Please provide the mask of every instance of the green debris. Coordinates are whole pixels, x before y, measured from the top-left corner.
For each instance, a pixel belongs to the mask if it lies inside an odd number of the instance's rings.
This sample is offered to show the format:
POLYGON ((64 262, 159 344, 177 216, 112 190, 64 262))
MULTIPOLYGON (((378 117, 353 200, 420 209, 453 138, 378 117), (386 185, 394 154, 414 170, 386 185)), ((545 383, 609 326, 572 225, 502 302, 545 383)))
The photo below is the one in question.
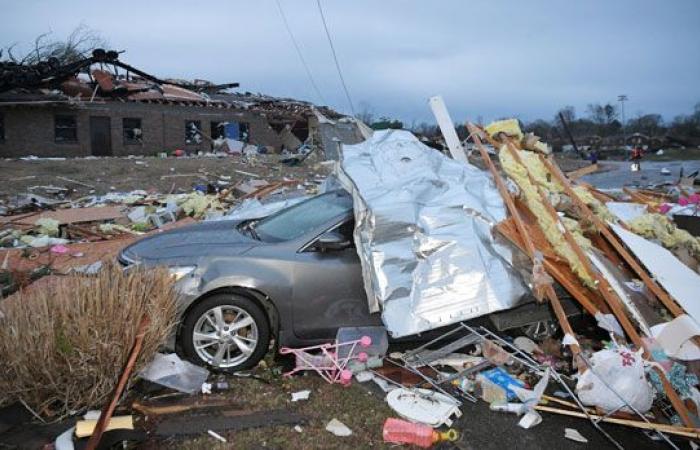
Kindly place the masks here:
POLYGON ((34 223, 38 228, 37 230, 38 234, 50 236, 54 237, 59 235, 59 223, 57 220, 49 218, 40 218, 34 223))

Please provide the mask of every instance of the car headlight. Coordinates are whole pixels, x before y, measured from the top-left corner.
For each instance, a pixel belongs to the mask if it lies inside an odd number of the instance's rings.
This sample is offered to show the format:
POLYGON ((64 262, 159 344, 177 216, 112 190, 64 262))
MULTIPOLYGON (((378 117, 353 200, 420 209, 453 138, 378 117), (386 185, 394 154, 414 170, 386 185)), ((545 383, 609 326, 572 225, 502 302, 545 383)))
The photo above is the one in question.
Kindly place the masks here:
POLYGON ((192 274, 196 268, 196 266, 178 266, 176 267, 170 267, 169 272, 175 281, 177 281, 188 275, 192 274))

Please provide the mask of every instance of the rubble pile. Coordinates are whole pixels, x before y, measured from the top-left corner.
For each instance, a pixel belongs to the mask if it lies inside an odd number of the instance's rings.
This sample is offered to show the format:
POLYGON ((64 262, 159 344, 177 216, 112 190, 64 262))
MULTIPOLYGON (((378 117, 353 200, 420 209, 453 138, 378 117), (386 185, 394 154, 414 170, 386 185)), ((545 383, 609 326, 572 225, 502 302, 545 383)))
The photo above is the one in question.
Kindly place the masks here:
MULTIPOLYGON (((504 120, 482 127, 468 123, 469 145, 445 134, 452 160, 401 129, 373 133, 362 143, 341 148, 334 179, 258 178, 241 170, 244 180, 221 176, 186 192, 165 194, 140 190, 70 199, 60 188, 44 189, 45 196, 29 194, 5 207, 0 234, 2 269, 15 288, 45 289, 38 277, 76 272, 85 277, 101 273, 99 263, 142 236, 197 221, 261 219, 327 191, 341 199, 325 195, 323 230, 292 249, 291 261, 337 268, 357 259, 369 311, 377 314, 377 323, 358 323, 359 312, 349 300, 337 308, 352 325, 332 327, 335 339, 311 339, 316 345, 300 346, 294 330, 276 330, 278 361, 257 358, 243 378, 219 373, 229 368, 218 365, 235 345, 243 357, 253 353, 265 326, 282 321, 297 304, 278 309, 265 292, 245 292, 246 283, 272 267, 274 290, 288 296, 312 287, 317 274, 297 279, 299 270, 270 250, 252 258, 265 260, 264 269, 243 273, 241 285, 219 285, 186 308, 212 307, 197 322, 206 326, 194 332, 196 351, 215 345, 205 369, 174 355, 148 353, 149 365, 137 365, 144 334, 129 337, 133 344, 108 403, 104 394, 87 407, 103 406, 100 414, 86 414, 56 440, 99 442, 106 430, 139 431, 136 442, 193 437, 226 443, 243 430, 272 426, 301 435, 312 429, 344 442, 429 447, 467 444, 476 431, 476 416, 512 425, 514 432, 536 435, 554 415, 571 419, 559 437, 580 443, 596 442, 624 449, 627 439, 677 448, 700 439, 698 378, 700 307, 698 303, 700 243, 692 228, 677 218, 697 216, 700 198, 692 186, 678 184, 666 190, 626 189, 606 192, 564 174, 547 144, 520 130, 517 120, 504 120), (473 319, 497 319, 496 314, 520 311, 524 307, 538 312, 524 327, 491 327, 473 319), (382 399, 359 412, 346 413, 326 397, 305 408, 321 396, 382 399), (375 430, 358 429, 375 413, 381 419, 375 430), (355 249, 340 229, 351 222, 355 249), (241 393, 246 383, 255 383, 247 404, 241 393), (257 304, 247 316, 243 306, 254 297, 257 304), (128 390, 132 376, 147 384, 128 390), (231 305, 217 303, 219 296, 233 299, 231 305), (426 332, 414 340, 391 341, 426 332), (241 336, 235 331, 248 327, 254 331, 241 336), (275 312, 256 322, 263 310, 275 312), (646 432, 628 439, 629 430, 646 432), (370 396, 358 395, 359 384, 370 396)), ((313 211, 301 209, 305 215, 271 225, 270 242, 302 240, 296 229, 313 229, 313 211)), ((196 276, 203 266, 169 266, 185 293, 213 280, 196 276)), ((339 313, 321 304, 304 312, 324 320, 339 313)), ((216 232, 220 222, 197 227, 199 237, 216 232)), ((443 107, 438 118, 443 132, 453 126, 443 107)), ((248 240, 242 253, 248 255, 265 246, 248 240)), ((257 233, 254 220, 242 228, 253 239, 257 233)), ((233 238, 206 246, 241 244, 233 238)), ((195 321, 188 318, 176 328, 180 332, 195 321)), ((145 263, 134 260, 125 273, 145 263)))
MULTIPOLYGON (((231 175, 212 176, 205 173, 194 174, 197 181, 189 192, 163 193, 152 189, 125 192, 111 191, 101 195, 95 193, 84 195, 72 189, 55 186, 30 187, 29 192, 7 197, 0 205, 0 285, 3 297, 47 274, 67 274, 71 272, 91 273, 100 268, 101 262, 114 257, 120 250, 141 237, 204 220, 251 219, 265 216, 319 192, 324 177, 308 170, 309 179, 274 179, 275 171, 264 178, 258 178, 256 173, 240 171, 231 175)), ((261 173, 260 167, 251 162, 250 169, 261 173)))

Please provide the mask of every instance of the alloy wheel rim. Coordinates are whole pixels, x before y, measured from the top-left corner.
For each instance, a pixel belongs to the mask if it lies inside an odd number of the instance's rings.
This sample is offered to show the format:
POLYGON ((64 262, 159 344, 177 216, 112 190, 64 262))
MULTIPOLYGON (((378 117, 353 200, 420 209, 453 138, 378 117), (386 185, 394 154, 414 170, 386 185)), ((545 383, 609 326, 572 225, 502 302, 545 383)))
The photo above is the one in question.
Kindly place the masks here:
POLYGON ((258 339, 258 327, 252 316, 242 308, 231 305, 221 305, 210 309, 200 316, 195 325, 192 337, 195 351, 198 357, 213 367, 228 368, 240 365, 250 358, 257 345, 258 339))

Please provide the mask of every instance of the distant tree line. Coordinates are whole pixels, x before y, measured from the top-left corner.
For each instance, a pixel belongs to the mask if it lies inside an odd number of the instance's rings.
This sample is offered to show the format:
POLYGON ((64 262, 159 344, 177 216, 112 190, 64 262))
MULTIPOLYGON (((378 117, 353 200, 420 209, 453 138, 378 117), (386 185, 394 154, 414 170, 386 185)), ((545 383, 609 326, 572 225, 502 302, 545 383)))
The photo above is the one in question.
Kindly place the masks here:
MULTIPOLYGON (((532 132, 547 142, 568 142, 562 122, 562 116, 574 138, 584 144, 591 140, 602 140, 614 138, 630 137, 637 133, 650 138, 656 138, 660 141, 669 141, 678 145, 693 146, 700 146, 700 102, 698 102, 691 113, 679 115, 667 122, 660 114, 644 114, 640 113, 625 119, 624 128, 618 106, 610 103, 602 104, 596 103, 587 105, 585 115, 578 117, 574 106, 566 106, 560 109, 551 120, 538 119, 530 122, 521 122, 521 128, 526 132, 532 132)), ((364 102, 357 117, 374 129, 408 129, 419 135, 431 138, 439 138, 440 132, 437 125, 424 122, 411 124, 407 126, 401 121, 384 116, 375 119, 370 106, 364 102)), ((468 134, 464 123, 455 123, 460 139, 465 139, 468 134)), ((482 118, 477 118, 476 123, 483 123, 482 118)))

